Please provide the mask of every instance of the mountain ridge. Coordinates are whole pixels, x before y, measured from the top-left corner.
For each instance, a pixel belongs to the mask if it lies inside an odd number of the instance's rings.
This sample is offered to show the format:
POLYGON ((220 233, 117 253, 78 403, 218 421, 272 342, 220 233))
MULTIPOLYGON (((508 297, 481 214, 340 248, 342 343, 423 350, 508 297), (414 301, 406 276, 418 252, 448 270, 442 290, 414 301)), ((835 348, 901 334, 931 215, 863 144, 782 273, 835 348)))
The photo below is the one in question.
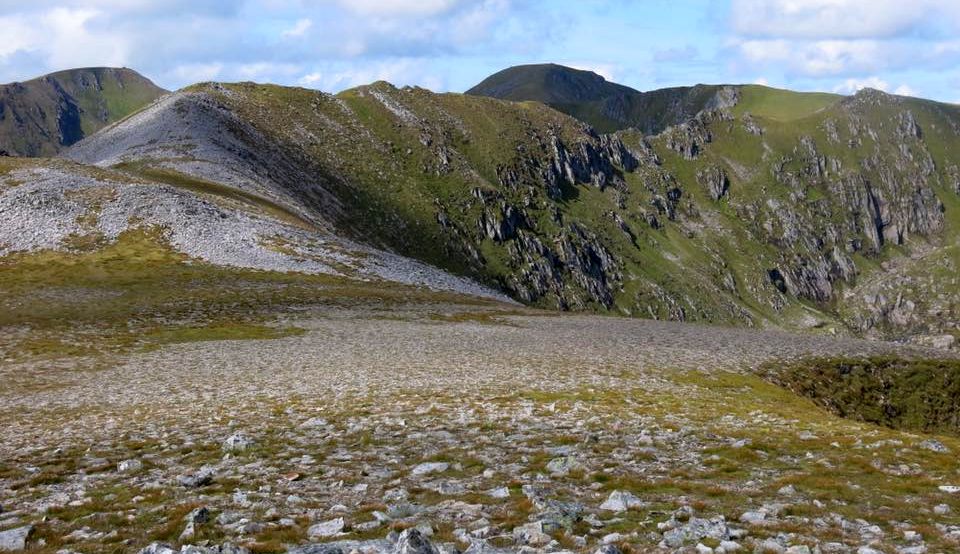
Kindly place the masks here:
MULTIPOLYGON (((794 92, 749 85, 732 87, 737 102, 720 102, 653 135, 631 128, 608 133, 541 103, 508 101, 376 82, 333 95, 309 89, 247 83, 201 83, 185 88, 75 144, 62 156, 122 179, 168 187, 326 237, 395 253, 475 281, 536 307, 607 312, 639 317, 793 329, 952 344, 958 331, 953 314, 960 311, 960 292, 955 280, 934 278, 959 266, 960 161, 953 153, 960 142, 960 110, 949 105, 864 90, 853 96, 794 92)), ((313 251, 307 239, 261 226, 227 249, 234 260, 247 247, 256 259, 277 255, 337 261, 313 251)), ((0 242, 16 242, 20 227, 0 233, 0 242)))
POLYGON ((167 92, 133 70, 126 68, 91 67, 59 71, 25 81, 0 85, 0 149, 11 155, 30 156, 49 156, 142 108, 167 92))
MULTIPOLYGON (((937 145, 936 156, 949 162, 933 162, 928 144, 953 139, 956 112, 945 106, 868 91, 847 98, 811 96, 759 87, 742 88, 737 105, 707 110, 652 137, 634 130, 599 135, 587 124, 539 105, 397 87, 380 82, 334 94, 270 85, 204 83, 187 88, 183 100, 202 98, 212 112, 229 116, 234 137, 216 139, 219 144, 238 144, 224 152, 254 161, 272 151, 284 161, 259 163, 281 179, 273 188, 288 206, 298 206, 355 239, 384 247, 506 291, 519 300, 543 307, 613 311, 642 317, 796 327, 897 336, 950 331, 919 312, 930 292, 919 293, 913 308, 886 292, 854 292, 858 286, 890 287, 890 278, 878 265, 897 251, 932 249, 938 264, 952 264, 953 200, 941 187, 950 174, 949 151, 937 145), (888 116, 901 121, 895 128, 885 128, 888 116)), ((131 142, 139 147, 100 159, 83 157, 95 142, 122 147, 118 131, 131 126, 126 122, 80 144, 66 154, 79 161, 140 171, 167 168, 237 187, 241 179, 217 174, 232 162, 197 159, 204 149, 189 137, 179 145, 159 136, 142 136, 131 142)))

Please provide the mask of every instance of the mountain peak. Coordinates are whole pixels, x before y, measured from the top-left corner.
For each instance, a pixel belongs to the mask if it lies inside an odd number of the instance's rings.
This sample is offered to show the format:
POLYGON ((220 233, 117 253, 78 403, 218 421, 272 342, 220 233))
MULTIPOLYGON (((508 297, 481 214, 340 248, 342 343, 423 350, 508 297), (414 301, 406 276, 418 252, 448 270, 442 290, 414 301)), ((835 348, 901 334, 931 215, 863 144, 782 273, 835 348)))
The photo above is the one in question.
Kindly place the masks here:
POLYGON ((586 122, 603 133, 628 128, 636 128, 648 134, 654 134, 672 125, 686 121, 702 110, 718 104, 717 96, 725 87, 713 85, 698 85, 691 87, 679 87, 642 92, 624 85, 610 82, 595 72, 553 64, 535 64, 514 66, 495 73, 467 91, 466 94, 484 96, 513 101, 538 101, 586 122))
POLYGON ((139 73, 129 68, 90 67, 59 71, 25 81, 0 85, 0 150, 23 156, 50 156, 100 129, 137 111, 167 92, 139 73))
POLYGON ((608 82, 603 76, 591 71, 578 69, 551 63, 514 66, 495 73, 466 92, 471 95, 488 96, 514 101, 535 100, 550 104, 558 104, 600 100, 614 95, 638 92, 628 87, 608 82))

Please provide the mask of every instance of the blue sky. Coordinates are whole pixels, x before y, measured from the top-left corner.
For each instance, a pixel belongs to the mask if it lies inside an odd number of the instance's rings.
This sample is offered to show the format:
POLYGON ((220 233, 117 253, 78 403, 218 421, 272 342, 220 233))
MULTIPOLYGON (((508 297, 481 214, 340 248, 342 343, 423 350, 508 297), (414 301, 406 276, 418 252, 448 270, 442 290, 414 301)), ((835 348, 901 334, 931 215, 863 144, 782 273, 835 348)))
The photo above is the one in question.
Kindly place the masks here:
POLYGON ((762 83, 792 89, 852 92, 864 86, 960 103, 960 0, 943 0, 453 0, 35 0, 31 2, 0 0, 0 82, 23 80, 58 69, 95 65, 132 66, 169 89, 204 80, 273 82, 335 91, 380 79, 445 91, 463 91, 489 74, 510 65, 548 61, 594 70, 608 78, 642 90, 695 83, 762 83))

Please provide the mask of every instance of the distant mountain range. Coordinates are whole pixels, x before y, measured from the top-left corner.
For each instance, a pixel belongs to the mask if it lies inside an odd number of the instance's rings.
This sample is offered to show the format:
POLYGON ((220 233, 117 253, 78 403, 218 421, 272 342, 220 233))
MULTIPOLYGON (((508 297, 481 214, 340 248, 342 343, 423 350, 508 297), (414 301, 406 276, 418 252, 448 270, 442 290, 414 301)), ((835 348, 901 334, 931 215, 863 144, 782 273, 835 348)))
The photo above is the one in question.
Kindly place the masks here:
POLYGON ((141 75, 131 69, 99 68, 85 68, 58 72, 27 81, 0 85, 0 151, 23 156, 49 156, 141 108, 153 101, 166 92, 141 75))
MULTIPOLYGON (((960 331, 960 108, 866 89, 853 96, 794 92, 753 85, 694 86, 642 93, 571 68, 550 65, 514 67, 492 76, 465 94, 442 94, 380 82, 331 95, 312 90, 271 85, 205 83, 188 87, 150 103, 161 91, 128 74, 122 87, 85 81, 96 106, 98 91, 112 91, 112 105, 126 106, 96 120, 102 123, 145 105, 144 109, 96 133, 80 124, 85 138, 61 154, 63 159, 0 161, 0 211, 16 209, 17 217, 0 220, 0 251, 75 244, 78 236, 97 231, 109 239, 124 228, 148 225, 171 229, 172 245, 193 255, 242 265, 286 255, 290 262, 269 267, 307 267, 318 245, 326 245, 325 263, 334 268, 354 247, 329 248, 339 240, 400 254, 502 291, 521 302, 549 308, 605 311, 638 317, 792 328, 951 345, 960 331), (113 191, 90 194, 85 220, 62 174, 82 175, 113 191), (123 182, 164 192, 163 210, 156 196, 133 197, 123 182), (182 200, 188 197, 219 207, 201 209, 182 200), (255 226, 242 215, 271 221, 255 226), (45 202, 30 203, 42 191, 45 202)), ((17 146, 13 152, 50 154, 77 137, 75 133, 44 143, 37 132, 35 146, 17 146)), ((379 267, 380 278, 399 275, 379 267)))

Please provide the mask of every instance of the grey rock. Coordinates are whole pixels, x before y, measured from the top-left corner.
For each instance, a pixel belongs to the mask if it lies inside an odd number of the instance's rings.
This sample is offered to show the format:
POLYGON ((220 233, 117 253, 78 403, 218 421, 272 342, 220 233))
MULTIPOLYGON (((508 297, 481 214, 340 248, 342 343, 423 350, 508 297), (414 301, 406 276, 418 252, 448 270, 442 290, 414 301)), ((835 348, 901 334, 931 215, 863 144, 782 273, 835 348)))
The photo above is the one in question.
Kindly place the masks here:
POLYGON ((927 439, 921 442, 917 445, 921 448, 935 452, 942 453, 947 453, 951 451, 946 447, 941 441, 934 439, 927 439))
POLYGON ((797 494, 796 488, 792 485, 786 485, 777 490, 777 494, 784 496, 792 496, 797 494))
POLYGON ((177 551, 170 546, 166 544, 158 542, 154 542, 140 550, 138 554, 177 554, 177 551))
POLYGON ((546 466, 547 471, 557 475, 564 475, 579 465, 576 459, 570 456, 561 457, 555 458, 549 461, 546 466))
POLYGON ((767 539, 760 543, 759 550, 761 552, 772 554, 784 554, 786 550, 784 546, 775 540, 771 539, 767 539))
POLYGON ((439 554, 438 550, 424 535, 421 531, 416 528, 403 530, 398 539, 394 550, 394 554, 439 554))
POLYGON ((550 542, 552 538, 546 531, 543 522, 538 521, 514 528, 513 533, 514 538, 518 543, 535 547, 544 546, 550 542))
POLYGON ((326 538, 338 535, 342 532, 345 526, 345 520, 341 517, 335 519, 315 524, 309 527, 307 534, 313 538, 326 538))
POLYGON ((714 165, 697 171, 697 181, 706 189, 713 200, 717 201, 726 196, 730 185, 729 179, 722 167, 714 165))
POLYGON ((612 492, 606 500, 600 505, 600 509, 615 512, 622 512, 630 509, 644 506, 645 504, 641 499, 629 492, 617 490, 612 492))
POLYGON ((223 446, 224 450, 232 452, 244 451, 252 447, 256 443, 253 439, 241 431, 238 431, 233 434, 224 441, 223 446))
POLYGON ((666 531, 663 535, 662 545, 672 548, 676 548, 703 540, 707 538, 719 541, 731 539, 730 530, 723 516, 716 516, 711 519, 691 517, 686 522, 672 521, 673 528, 666 531))
POLYGON ((185 518, 186 521, 199 524, 207 523, 210 519, 210 510, 206 507, 198 507, 191 511, 185 518))
POLYGON ((183 475, 178 477, 178 481, 181 486, 188 488, 196 488, 208 485, 212 483, 215 475, 214 469, 207 467, 203 467, 197 473, 183 475))
POLYGON ((758 524, 764 521, 767 517, 767 513, 762 511, 749 511, 743 513, 739 518, 740 522, 751 524, 758 524))
POLYGON ((128 473, 135 472, 140 470, 143 465, 141 461, 134 459, 117 462, 117 472, 128 473))
POLYGON ((25 549, 28 540, 34 529, 33 525, 24 526, 0 532, 0 551, 20 551, 25 549))
POLYGON ((415 476, 421 476, 436 473, 441 473, 446 471, 451 466, 447 463, 443 462, 425 462, 427 463, 422 463, 416 466, 412 469, 411 474, 415 476))

